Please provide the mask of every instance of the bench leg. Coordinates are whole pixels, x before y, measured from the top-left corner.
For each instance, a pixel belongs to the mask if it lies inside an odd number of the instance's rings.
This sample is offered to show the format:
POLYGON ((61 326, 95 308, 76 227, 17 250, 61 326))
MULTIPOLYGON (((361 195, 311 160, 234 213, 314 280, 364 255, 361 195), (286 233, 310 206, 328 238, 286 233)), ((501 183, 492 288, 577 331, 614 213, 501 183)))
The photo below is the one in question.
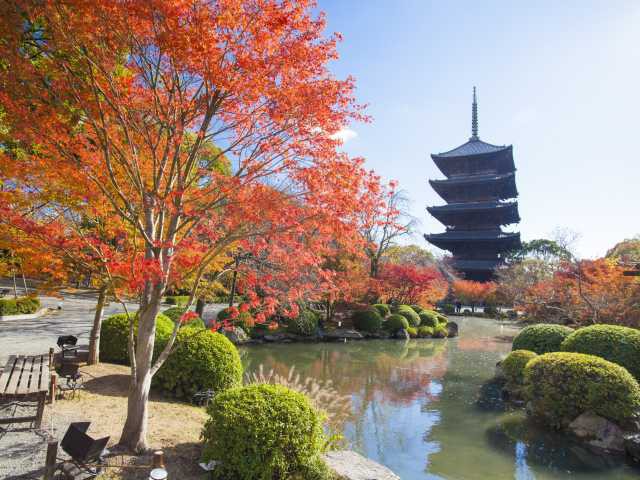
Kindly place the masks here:
POLYGON ((40 429, 41 427, 43 415, 45 404, 46 398, 46 394, 44 393, 42 394, 41 394, 38 400, 37 410, 35 420, 35 427, 36 429, 40 429))

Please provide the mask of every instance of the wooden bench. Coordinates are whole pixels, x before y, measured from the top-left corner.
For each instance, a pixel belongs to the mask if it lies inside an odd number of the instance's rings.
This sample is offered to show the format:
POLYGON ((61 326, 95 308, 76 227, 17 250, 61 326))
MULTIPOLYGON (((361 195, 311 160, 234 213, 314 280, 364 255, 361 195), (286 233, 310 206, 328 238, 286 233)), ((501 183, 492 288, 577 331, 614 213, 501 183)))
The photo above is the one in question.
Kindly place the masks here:
POLYGON ((51 377, 50 366, 51 358, 50 354, 43 354, 34 356, 14 355, 10 356, 0 376, 0 403, 10 406, 15 405, 20 405, 24 402, 37 401, 36 416, 11 417, 0 418, 0 424, 29 423, 35 422, 35 428, 41 427, 45 401, 51 385, 51 377))

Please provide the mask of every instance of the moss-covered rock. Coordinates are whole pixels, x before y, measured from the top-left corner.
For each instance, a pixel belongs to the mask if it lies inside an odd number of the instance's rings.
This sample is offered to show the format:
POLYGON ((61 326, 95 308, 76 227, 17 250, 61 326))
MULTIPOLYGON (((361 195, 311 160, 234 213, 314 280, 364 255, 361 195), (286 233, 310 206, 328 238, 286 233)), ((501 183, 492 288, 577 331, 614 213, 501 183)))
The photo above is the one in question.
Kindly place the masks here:
POLYGON ((525 395, 530 402, 532 412, 552 426, 565 426, 583 412, 590 411, 613 421, 621 421, 632 416, 640 407, 640 387, 637 382, 627 370, 616 364, 595 356, 570 352, 552 352, 531 359, 525 366, 524 373, 525 395))
POLYGON ((434 328, 440 323, 439 318, 439 313, 432 310, 424 310, 419 314, 421 321, 421 325, 432 327, 434 328))
POLYGON ((409 334, 410 338, 417 338, 418 336, 418 329, 415 327, 410 327, 406 329, 408 334, 409 334))
POLYGON ((622 326, 608 325, 593 325, 575 330, 561 344, 561 351, 574 352, 595 355, 625 367, 636 379, 640 379, 640 331, 635 329, 622 326))
POLYGON ((565 338, 571 334, 573 330, 565 326, 553 324, 534 324, 526 327, 520 331, 513 341, 512 350, 530 350, 540 355, 546 353, 559 351, 561 345, 565 338))
POLYGON ((447 338, 448 334, 448 330, 445 324, 440 323, 434 328, 434 332, 433 337, 436 338, 447 338))

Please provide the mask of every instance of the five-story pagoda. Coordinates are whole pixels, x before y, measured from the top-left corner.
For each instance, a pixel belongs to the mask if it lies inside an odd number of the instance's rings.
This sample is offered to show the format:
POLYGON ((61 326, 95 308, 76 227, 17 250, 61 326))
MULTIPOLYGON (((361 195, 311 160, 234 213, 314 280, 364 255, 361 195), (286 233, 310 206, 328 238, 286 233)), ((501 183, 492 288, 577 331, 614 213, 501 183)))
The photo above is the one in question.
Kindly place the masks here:
POLYGON ((503 263, 506 252, 520 247, 520 234, 502 231, 502 226, 520 222, 516 198, 518 194, 515 182, 515 168, 512 146, 497 146, 481 141, 478 136, 477 98, 474 86, 472 110, 472 135, 468 142, 449 151, 430 155, 439 169, 447 178, 443 180, 428 180, 432 187, 448 204, 441 206, 427 207, 428 212, 446 226, 446 232, 425 235, 425 239, 439 248, 450 251, 453 256, 453 268, 470 280, 487 281, 493 277, 495 269, 503 263))

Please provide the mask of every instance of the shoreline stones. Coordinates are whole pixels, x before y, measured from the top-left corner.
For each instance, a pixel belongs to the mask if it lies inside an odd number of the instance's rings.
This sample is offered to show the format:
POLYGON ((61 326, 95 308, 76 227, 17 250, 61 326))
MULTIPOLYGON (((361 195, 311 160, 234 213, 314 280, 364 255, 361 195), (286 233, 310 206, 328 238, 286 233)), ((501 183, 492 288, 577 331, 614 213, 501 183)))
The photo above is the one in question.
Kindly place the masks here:
POLYGON ((327 465, 337 476, 341 480, 400 480, 400 477, 393 472, 388 468, 353 451, 331 451, 322 456, 327 465))
POLYGON ((585 412, 580 415, 569 424, 568 430, 589 445, 596 448, 616 453, 624 453, 625 449, 624 432, 620 427, 607 419, 592 412, 585 412))

